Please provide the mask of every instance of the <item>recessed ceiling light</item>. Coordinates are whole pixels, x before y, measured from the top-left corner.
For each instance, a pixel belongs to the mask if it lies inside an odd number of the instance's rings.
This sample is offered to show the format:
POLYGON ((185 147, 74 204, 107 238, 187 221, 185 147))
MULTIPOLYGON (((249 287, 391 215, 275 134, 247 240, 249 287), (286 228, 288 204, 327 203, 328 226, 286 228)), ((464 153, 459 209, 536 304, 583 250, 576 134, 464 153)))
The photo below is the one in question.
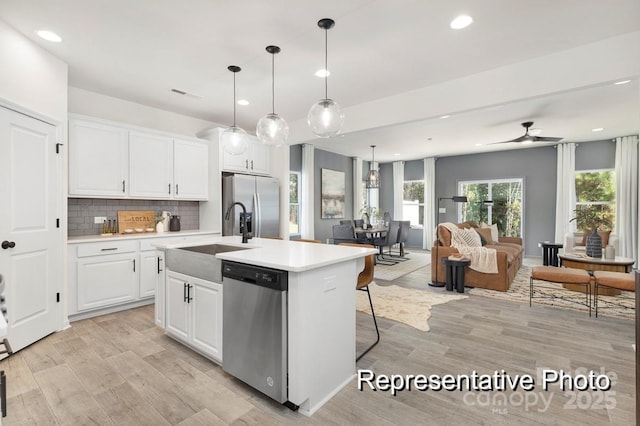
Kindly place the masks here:
POLYGON ((594 128, 593 127, 592 132, 600 132, 604 130, 604 128, 600 128, 602 127, 598 128, 594 128))
POLYGON ((400 156, 402 154, 398 153, 395 153, 392 155, 396 156, 400 156))
POLYGON ((632 80, 622 80, 624 81, 619 81, 614 83, 614 85, 621 85, 629 83, 632 80))
POLYGON ((453 29, 462 29, 468 26, 472 23, 473 23, 473 18, 467 15, 460 15, 451 21, 450 26, 453 29))
POLYGON ((249 101, 244 99, 241 99, 237 101, 237 104, 242 106, 246 106, 249 105, 249 101))
POLYGON ((481 143, 476 143, 475 146, 483 146, 483 144, 481 143))
POLYGON ((450 117, 450 115, 445 115, 438 117, 441 119, 445 119, 450 117))
POLYGON ((35 32, 38 36, 45 40, 58 43, 62 41, 62 38, 57 34, 51 31, 47 30, 39 30, 35 32))
POLYGON ((330 71, 325 69, 321 69, 317 71, 314 74, 316 77, 323 78, 330 76, 330 71))

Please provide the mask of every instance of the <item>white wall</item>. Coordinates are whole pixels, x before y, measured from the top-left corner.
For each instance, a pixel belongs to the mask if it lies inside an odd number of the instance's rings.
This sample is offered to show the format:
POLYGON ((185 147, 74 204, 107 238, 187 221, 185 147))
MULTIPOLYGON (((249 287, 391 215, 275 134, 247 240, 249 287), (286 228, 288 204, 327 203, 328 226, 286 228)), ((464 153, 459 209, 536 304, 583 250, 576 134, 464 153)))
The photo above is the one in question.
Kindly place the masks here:
POLYGON ((19 106, 66 124, 67 118, 67 87, 68 65, 37 45, 4 22, 0 20, 0 98, 19 106))
POLYGON ((195 136, 199 130, 218 125, 215 123, 183 115, 117 98, 70 86, 69 91, 69 112, 105 119, 158 130, 190 136, 195 136))

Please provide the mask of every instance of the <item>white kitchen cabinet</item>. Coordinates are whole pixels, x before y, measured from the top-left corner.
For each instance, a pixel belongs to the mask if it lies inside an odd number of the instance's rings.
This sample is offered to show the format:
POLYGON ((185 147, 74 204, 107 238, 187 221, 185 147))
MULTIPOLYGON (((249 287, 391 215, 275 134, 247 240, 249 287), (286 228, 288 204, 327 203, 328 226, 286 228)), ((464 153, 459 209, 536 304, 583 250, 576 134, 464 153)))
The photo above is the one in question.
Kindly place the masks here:
POLYGON ((178 243, 197 242, 211 238, 211 232, 192 235, 170 235, 147 238, 118 237, 97 242, 76 242, 68 244, 69 280, 68 314, 71 320, 82 319, 156 302, 155 321, 158 326, 165 328, 164 314, 165 290, 164 251, 156 249, 155 244, 162 243, 178 243))
POLYGON ((173 180, 173 139, 163 136, 139 132, 129 132, 129 173, 130 179, 129 196, 138 198, 171 199, 174 191, 173 180))
POLYGON ((231 154, 225 151, 221 143, 220 148, 223 160, 222 169, 228 171, 234 171, 253 174, 270 175, 271 171, 270 163, 271 159, 271 148, 267 145, 262 144, 255 136, 247 135, 248 147, 245 153, 238 155, 231 154))
POLYGON ((173 143, 173 165, 174 195, 174 199, 207 200, 209 195, 209 159, 208 146, 206 143, 175 139, 173 143))
POLYGON ((128 196, 128 131, 124 128, 81 119, 74 119, 69 121, 69 195, 121 198, 128 196))
POLYGON ((94 256, 78 259, 77 264, 77 279, 84 284, 77 287, 77 308, 78 312, 131 301, 137 299, 138 285, 137 253, 124 253, 94 256))
POLYGON ((86 118, 80 116, 69 119, 69 196, 104 198, 128 198, 162 200, 169 199, 206 201, 209 196, 209 160, 208 145, 205 141, 191 140, 170 134, 97 119, 86 118))
POLYGON ((222 361, 222 307, 223 296, 222 285, 169 270, 166 274, 166 294, 165 307, 166 333, 183 342, 213 360, 222 361))

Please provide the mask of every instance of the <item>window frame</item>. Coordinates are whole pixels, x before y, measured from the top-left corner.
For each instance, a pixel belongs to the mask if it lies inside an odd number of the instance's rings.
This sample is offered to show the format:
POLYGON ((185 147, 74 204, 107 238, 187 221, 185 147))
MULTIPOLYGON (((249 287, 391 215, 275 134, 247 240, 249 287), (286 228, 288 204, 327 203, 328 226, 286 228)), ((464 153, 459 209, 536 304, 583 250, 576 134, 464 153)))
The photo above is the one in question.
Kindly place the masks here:
MULTIPOLYGON (((422 207, 423 214, 421 216, 419 213, 418 223, 416 224, 411 223, 410 227, 417 229, 423 229, 424 227, 424 214, 426 206, 424 200, 421 203, 418 199, 418 212, 420 212, 420 207, 422 207), (422 219, 423 223, 419 223, 422 219)), ((416 205, 414 204, 406 204, 404 197, 404 188, 407 183, 422 183, 424 188, 425 183, 425 179, 405 179, 403 182, 403 220, 406 220, 404 213, 405 206, 410 205, 416 205)))
MULTIPOLYGON (((617 185, 615 173, 615 168, 599 168, 595 169, 574 170, 574 178, 575 200, 573 210, 575 212, 579 206, 596 205, 614 205, 614 212, 616 207, 617 193, 617 185), (614 191, 614 199, 611 201, 588 201, 584 202, 578 201, 578 197, 577 188, 576 182, 578 173, 596 173, 598 172, 607 172, 612 174, 613 180, 615 186, 614 191)), ((612 230, 612 233, 615 228, 615 214, 614 216, 612 230)))
MULTIPOLYGON (((297 175, 297 203, 291 203, 291 197, 289 197, 289 215, 291 215, 291 206, 297 206, 297 220, 298 232, 294 233, 290 232, 290 236, 297 237, 301 236, 301 231, 300 233, 301 225, 300 205, 301 197, 301 172, 295 171, 289 171, 289 185, 291 185, 291 175, 297 175)), ((291 230, 291 222, 289 219, 289 230, 291 230)))

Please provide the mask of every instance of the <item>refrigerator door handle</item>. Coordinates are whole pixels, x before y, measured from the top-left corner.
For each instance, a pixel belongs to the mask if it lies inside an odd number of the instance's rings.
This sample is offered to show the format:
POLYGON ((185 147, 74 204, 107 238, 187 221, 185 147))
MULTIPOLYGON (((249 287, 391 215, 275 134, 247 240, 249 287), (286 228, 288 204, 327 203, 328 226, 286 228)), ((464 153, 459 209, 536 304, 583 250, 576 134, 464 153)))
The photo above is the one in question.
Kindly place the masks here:
POLYGON ((254 219, 253 217, 254 222, 255 236, 259 238, 261 237, 261 213, 260 198, 258 193, 254 193, 254 219))

